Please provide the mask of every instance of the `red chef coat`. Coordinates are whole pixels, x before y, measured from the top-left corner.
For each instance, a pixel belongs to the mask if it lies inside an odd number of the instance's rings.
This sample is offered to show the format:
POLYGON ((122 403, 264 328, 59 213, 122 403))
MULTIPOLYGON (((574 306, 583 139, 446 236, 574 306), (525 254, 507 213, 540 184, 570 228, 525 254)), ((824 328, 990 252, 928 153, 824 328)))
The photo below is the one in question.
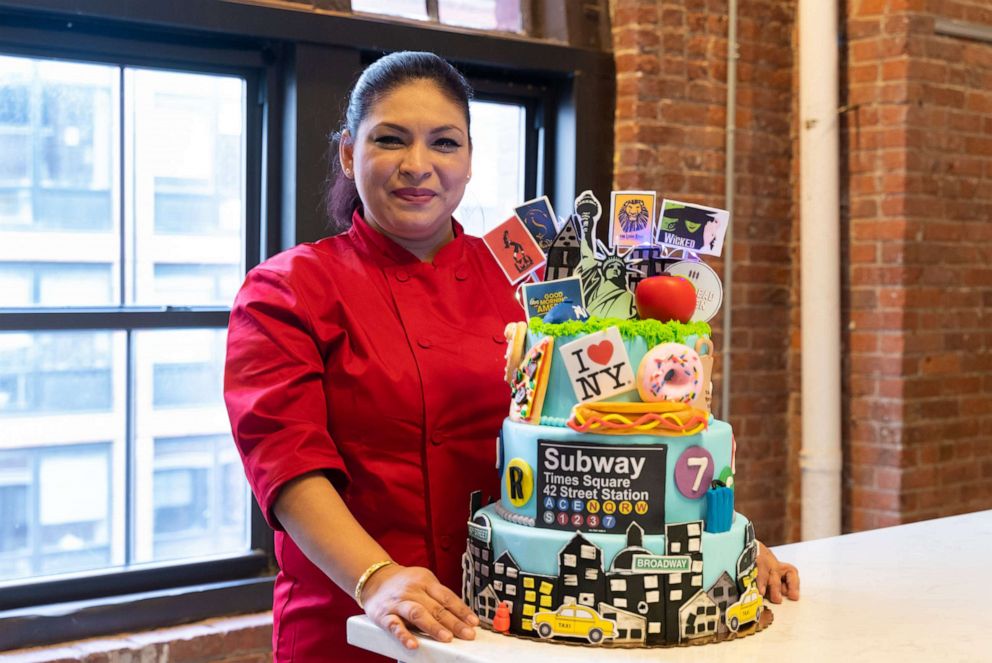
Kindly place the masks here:
POLYGON ((383 660, 346 644, 345 619, 360 612, 354 601, 306 558, 276 520, 271 510, 282 485, 301 474, 322 469, 336 486, 354 516, 399 564, 429 567, 444 584, 460 595, 460 558, 465 546, 470 492, 481 488, 485 496, 496 495, 495 440, 509 404, 509 389, 504 383, 504 325, 523 317, 512 288, 480 239, 465 235, 453 221, 454 238, 427 263, 369 227, 357 213, 348 233, 299 246, 277 255, 251 271, 237 297, 230 318, 224 393, 235 439, 251 486, 274 533, 276 554, 281 570, 275 582, 273 647, 276 661, 383 660))

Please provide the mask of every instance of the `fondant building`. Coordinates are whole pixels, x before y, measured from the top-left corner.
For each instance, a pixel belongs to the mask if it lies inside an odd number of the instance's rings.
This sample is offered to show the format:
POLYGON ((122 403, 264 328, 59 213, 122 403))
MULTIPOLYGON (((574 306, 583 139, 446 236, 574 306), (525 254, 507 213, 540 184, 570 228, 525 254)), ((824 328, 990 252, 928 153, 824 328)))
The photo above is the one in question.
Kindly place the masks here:
POLYGON ((684 642, 688 640, 709 636, 716 636, 719 620, 718 610, 716 605, 706 592, 700 590, 681 606, 679 610, 680 641, 684 642))
POLYGON ((572 276, 581 258, 580 234, 574 218, 569 218, 557 235, 548 250, 545 280, 551 280, 565 278, 572 276))
POLYGON ((469 559, 463 558, 463 598, 470 606, 474 597, 478 595, 486 585, 490 584, 491 580, 493 552, 491 541, 491 526, 487 516, 482 515, 477 517, 471 522, 478 527, 470 527, 470 534, 468 539, 466 555, 469 559))
POLYGON ((607 603, 600 603, 598 612, 604 619, 611 620, 616 624, 616 636, 610 641, 614 644, 641 644, 645 642, 646 621, 644 617, 629 611, 620 609, 607 603))
POLYGON ((628 257, 634 268, 629 275, 628 286, 633 292, 641 280, 653 276, 663 275, 666 266, 676 261, 663 258, 664 250, 657 246, 634 247, 628 257))
POLYGON ((525 633, 534 633, 533 616, 539 611, 553 611, 557 607, 554 603, 557 587, 557 580, 552 577, 525 573, 521 572, 518 599, 520 605, 521 619, 521 627, 525 633))
POLYGON ((747 522, 745 529, 745 546, 737 561, 737 578, 739 591, 743 592, 745 588, 744 583, 744 579, 755 569, 758 549, 752 522, 747 522))
POLYGON ((632 523, 627 530, 627 546, 619 552, 613 559, 607 579, 607 595, 609 604, 618 609, 631 611, 644 618, 645 624, 645 639, 647 643, 661 642, 663 638, 663 623, 665 612, 664 598, 666 579, 666 575, 660 573, 640 572, 634 570, 634 555, 652 555, 650 551, 643 547, 643 531, 637 523, 632 523))
POLYGON ((665 641, 676 642, 680 640, 681 634, 679 619, 679 613, 681 606, 702 589, 702 572, 703 566, 702 539, 703 525, 702 521, 693 521, 685 523, 668 524, 665 528, 666 546, 667 555, 690 556, 690 570, 686 572, 668 574, 667 583, 664 625, 665 641))
POLYGON ((506 601, 509 605, 511 618, 510 623, 511 630, 520 631, 523 617, 521 600, 520 570, 518 565, 509 552, 503 552, 495 561, 493 565, 493 588, 500 601, 506 601))
POLYGON ((603 570, 603 554, 600 548, 586 539, 581 533, 577 533, 559 553, 560 599, 557 604, 576 603, 594 608, 600 602, 606 599, 606 577, 603 570))
POLYGON ((476 595, 471 605, 482 623, 491 626, 496 609, 499 603, 499 599, 494 590, 492 584, 486 586, 483 590, 476 595))
POLYGON ((725 618, 727 607, 738 600, 739 596, 736 582, 725 570, 707 592, 707 593, 716 605, 719 618, 717 633, 721 636, 729 632, 725 618))

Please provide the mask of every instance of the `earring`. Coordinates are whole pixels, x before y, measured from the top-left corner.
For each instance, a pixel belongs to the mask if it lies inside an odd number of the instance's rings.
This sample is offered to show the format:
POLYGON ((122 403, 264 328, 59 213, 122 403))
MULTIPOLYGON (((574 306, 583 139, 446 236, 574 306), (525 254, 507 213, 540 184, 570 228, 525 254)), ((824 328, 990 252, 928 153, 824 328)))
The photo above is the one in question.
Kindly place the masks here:
POLYGON ((351 169, 347 168, 343 168, 343 172, 346 177, 350 179, 352 177, 352 173, 351 169))

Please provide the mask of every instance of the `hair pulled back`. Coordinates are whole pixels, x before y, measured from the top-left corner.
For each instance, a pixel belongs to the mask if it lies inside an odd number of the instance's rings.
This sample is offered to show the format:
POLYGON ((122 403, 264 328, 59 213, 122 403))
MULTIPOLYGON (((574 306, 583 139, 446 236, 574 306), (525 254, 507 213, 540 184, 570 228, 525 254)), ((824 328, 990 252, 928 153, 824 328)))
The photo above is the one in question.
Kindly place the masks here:
POLYGON ((339 233, 350 227, 353 211, 362 205, 354 180, 344 176, 338 155, 338 148, 344 130, 348 131, 352 140, 356 136, 360 125, 377 101, 397 87, 414 80, 424 80, 432 83, 463 110, 467 129, 470 124, 469 102, 473 95, 472 89, 462 74, 441 57, 429 52, 401 51, 384 56, 365 69, 351 91, 343 124, 340 129, 331 135, 328 154, 329 168, 327 183, 326 209, 331 231, 339 233))

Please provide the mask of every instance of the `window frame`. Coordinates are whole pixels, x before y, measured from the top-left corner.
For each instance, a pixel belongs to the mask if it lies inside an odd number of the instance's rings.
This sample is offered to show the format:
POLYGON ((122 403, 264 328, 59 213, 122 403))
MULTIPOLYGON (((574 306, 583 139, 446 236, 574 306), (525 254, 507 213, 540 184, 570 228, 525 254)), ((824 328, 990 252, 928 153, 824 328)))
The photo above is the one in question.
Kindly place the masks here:
MULTIPOLYGON (((218 555, 194 561, 141 564, 134 568, 100 570, 67 574, 48 580, 7 581, 0 585, 0 650, 64 640, 66 636, 86 637, 111 630, 163 623, 162 605, 183 603, 183 610, 210 616, 218 613, 233 595, 239 597, 235 606, 262 610, 270 597, 273 538, 253 501, 249 523, 250 547, 244 554, 218 555), (110 597, 117 599, 130 597, 122 610, 109 623, 99 615, 106 610, 100 604, 110 597), (203 607, 179 598, 176 588, 197 588, 203 607), (68 602, 76 603, 69 619, 51 606, 68 602)), ((261 260, 262 208, 261 204, 264 107, 261 103, 270 77, 270 56, 258 43, 232 41, 220 49, 206 49, 156 33, 141 41, 111 29, 103 34, 88 30, 73 32, 59 47, 39 47, 52 28, 51 19, 23 16, 0 28, 0 51, 9 56, 54 59, 116 67, 133 67, 241 77, 246 82, 245 135, 245 197, 244 260, 249 268, 261 260)), ((101 330, 129 334, 143 330, 192 329, 227 329, 230 308, 217 306, 128 306, 40 307, 0 309, 0 329, 6 332, 26 331, 49 332, 101 330)), ((133 388, 127 390, 125 413, 133 409, 133 388)), ((133 468, 125 469, 130 485, 133 468)), ((132 432, 128 424, 128 456, 132 432)), ((127 357, 134 361, 129 347, 127 357)))
MULTIPOLYGON (((282 249, 326 235, 321 199, 326 172, 327 134, 339 125, 345 97, 363 66, 387 50, 422 49, 425 44, 463 70, 482 100, 522 102, 528 110, 526 198, 547 194, 557 209, 570 209, 574 195, 584 189, 609 192, 612 182, 614 64, 611 53, 510 35, 469 31, 430 23, 394 22, 373 17, 271 7, 229 1, 175 0, 171 3, 132 3, 127 0, 93 0, 81 15, 77 0, 0 0, 0 50, 12 54, 243 76, 248 81, 246 140, 246 270, 282 249)), ((3 587, 0 593, 0 651, 271 608, 272 575, 276 570, 272 534, 252 499, 250 554, 177 565, 173 563, 3 587)), ((169 308, 4 309, 0 322, 3 330, 156 329, 227 326, 228 307, 169 308)))

